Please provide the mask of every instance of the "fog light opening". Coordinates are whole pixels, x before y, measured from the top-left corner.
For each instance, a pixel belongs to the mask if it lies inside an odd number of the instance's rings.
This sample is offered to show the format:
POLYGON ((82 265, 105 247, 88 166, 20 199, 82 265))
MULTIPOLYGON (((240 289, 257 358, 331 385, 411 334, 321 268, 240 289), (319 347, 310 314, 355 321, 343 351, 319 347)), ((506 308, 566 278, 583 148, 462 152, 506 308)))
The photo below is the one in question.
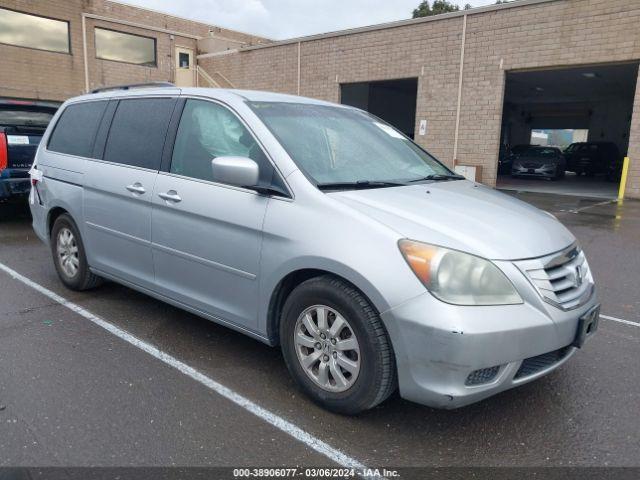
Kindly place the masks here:
POLYGON ((498 373, 500 366, 494 366, 492 367, 475 370, 468 375, 465 381, 465 386, 476 386, 489 383, 494 380, 498 373))

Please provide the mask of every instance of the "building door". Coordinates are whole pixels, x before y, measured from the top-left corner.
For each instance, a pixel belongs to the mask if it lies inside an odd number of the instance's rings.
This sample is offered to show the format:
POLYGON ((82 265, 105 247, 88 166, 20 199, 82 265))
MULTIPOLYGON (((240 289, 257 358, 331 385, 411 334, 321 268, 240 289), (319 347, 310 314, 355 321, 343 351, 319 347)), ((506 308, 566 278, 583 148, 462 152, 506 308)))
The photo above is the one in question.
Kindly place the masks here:
POLYGON ((175 57, 176 63, 175 67, 176 71, 175 82, 178 87, 192 87, 196 86, 195 77, 196 72, 194 62, 195 57, 193 49, 182 47, 176 47, 175 57))

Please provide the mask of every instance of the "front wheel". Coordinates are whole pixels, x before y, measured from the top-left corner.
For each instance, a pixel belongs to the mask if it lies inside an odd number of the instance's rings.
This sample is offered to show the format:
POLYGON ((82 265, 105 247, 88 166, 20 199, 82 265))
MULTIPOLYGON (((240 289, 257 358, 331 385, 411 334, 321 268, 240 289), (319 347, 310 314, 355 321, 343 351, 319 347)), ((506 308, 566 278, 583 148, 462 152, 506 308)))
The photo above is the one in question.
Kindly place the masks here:
POLYGON ((373 407, 385 400, 396 389, 396 369, 394 355, 390 340, 379 316, 371 304, 360 292, 344 281, 331 276, 322 276, 305 281, 291 293, 284 305, 280 328, 280 337, 283 354, 289 371, 305 393, 315 402, 327 409, 339 413, 353 415, 373 407))

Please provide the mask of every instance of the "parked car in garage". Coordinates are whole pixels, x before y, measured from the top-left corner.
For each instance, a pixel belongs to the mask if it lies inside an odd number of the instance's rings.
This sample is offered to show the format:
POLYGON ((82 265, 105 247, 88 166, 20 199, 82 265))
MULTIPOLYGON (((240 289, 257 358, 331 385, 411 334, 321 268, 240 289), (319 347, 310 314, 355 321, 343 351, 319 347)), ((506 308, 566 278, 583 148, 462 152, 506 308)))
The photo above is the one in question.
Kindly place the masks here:
POLYGON ((518 157, 518 155, 527 150, 531 145, 516 145, 507 150, 507 152, 499 159, 498 174, 510 174, 511 172, 514 160, 518 157))
POLYGON ((581 142, 569 145, 564 152, 564 156, 566 160, 566 170, 578 174, 576 175, 585 174, 592 176, 599 174, 607 175, 609 177, 615 176, 615 173, 621 164, 622 158, 618 148, 614 142, 581 142))
POLYGON ((512 177, 535 177, 546 178, 554 180, 563 177, 565 173, 565 167, 566 161, 559 148, 543 146, 537 146, 531 145, 523 149, 514 157, 511 171, 512 177))
POLYGON ((53 263, 62 283, 74 291, 94 288, 106 277, 282 349, 287 368, 302 390, 323 407, 351 415, 376 406, 398 388, 403 398, 440 408, 457 408, 542 377, 567 361, 597 329, 599 307, 595 285, 587 260, 575 238, 555 217, 489 187, 463 179, 388 123, 355 108, 301 97, 263 92, 165 87, 106 91, 66 101, 43 137, 32 173, 31 209, 35 233, 50 247, 53 263))
POLYGON ((0 99, 0 202, 14 200, 26 199, 30 189, 29 173, 38 145, 47 126, 58 108, 58 103, 0 99))

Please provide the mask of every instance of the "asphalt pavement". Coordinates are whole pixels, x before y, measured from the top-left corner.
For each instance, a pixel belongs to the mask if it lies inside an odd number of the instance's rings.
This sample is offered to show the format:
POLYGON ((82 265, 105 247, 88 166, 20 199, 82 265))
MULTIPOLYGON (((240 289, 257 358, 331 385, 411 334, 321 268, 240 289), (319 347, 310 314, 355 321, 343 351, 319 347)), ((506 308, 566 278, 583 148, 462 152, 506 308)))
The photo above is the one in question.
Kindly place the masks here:
POLYGON ((287 372, 279 350, 111 282, 87 293, 70 292, 59 283, 47 248, 34 235, 26 212, 0 206, 0 263, 155 349, 257 406, 258 412, 224 395, 104 328, 8 274, 0 270, 0 466, 269 466, 336 465, 336 456, 326 455, 313 442, 322 442, 348 459, 375 467, 441 466, 640 466, 640 248, 640 202, 626 201, 622 206, 600 200, 533 194, 513 194, 554 213, 580 240, 597 279, 604 316, 598 334, 562 368, 542 379, 462 409, 441 412, 393 397, 373 410, 354 418, 335 415, 316 407, 298 391, 287 372))

